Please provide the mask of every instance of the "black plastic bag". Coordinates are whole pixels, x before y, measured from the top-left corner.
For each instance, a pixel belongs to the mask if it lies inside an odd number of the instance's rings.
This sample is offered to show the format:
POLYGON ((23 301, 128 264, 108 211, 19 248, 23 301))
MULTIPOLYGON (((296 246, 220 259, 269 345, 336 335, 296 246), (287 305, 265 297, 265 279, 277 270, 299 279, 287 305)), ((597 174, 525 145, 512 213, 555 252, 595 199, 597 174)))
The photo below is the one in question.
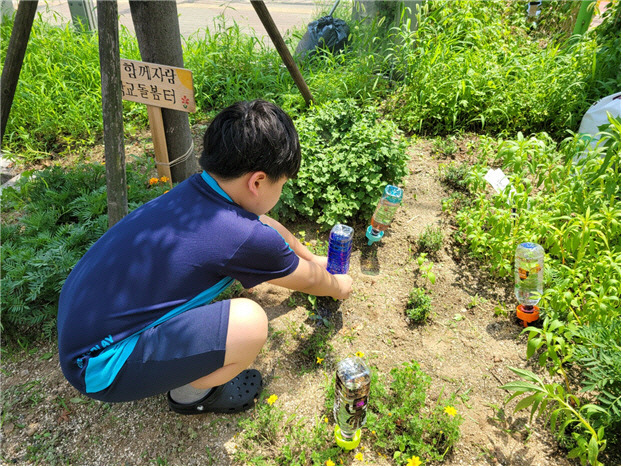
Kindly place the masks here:
POLYGON ((297 46, 295 54, 302 59, 309 57, 315 54, 317 48, 326 48, 334 53, 343 50, 348 41, 350 29, 346 22, 340 19, 337 19, 332 16, 324 16, 310 23, 305 34, 297 46))

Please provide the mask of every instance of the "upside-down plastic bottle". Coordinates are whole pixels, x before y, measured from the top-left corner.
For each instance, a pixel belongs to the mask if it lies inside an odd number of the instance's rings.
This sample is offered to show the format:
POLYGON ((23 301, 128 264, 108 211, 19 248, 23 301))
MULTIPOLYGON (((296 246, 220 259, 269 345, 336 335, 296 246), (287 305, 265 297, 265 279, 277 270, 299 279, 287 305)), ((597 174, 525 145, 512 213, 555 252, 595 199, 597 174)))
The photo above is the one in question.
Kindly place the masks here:
POLYGON ((403 190, 393 185, 387 185, 371 219, 370 224, 366 232, 366 236, 368 239, 368 246, 381 239, 392 220, 402 200, 403 194, 403 190))
POLYGON ((516 309, 517 317, 523 322, 524 328, 529 323, 535 321, 539 318, 539 309, 537 305, 541 298, 543 291, 544 249, 538 244, 530 242, 523 242, 517 247, 515 257, 515 294, 519 304, 516 309))
POLYGON ((367 417, 366 413, 371 380, 370 370, 360 357, 349 357, 339 362, 337 367, 336 376, 335 401, 333 410, 336 423, 334 434, 338 446, 347 450, 352 450, 358 446, 361 438, 361 428, 365 425, 367 417))
POLYGON ((344 274, 348 273, 352 246, 353 235, 354 231, 352 227, 341 224, 336 224, 332 229, 329 236, 328 258, 327 265, 327 271, 333 274, 344 274))

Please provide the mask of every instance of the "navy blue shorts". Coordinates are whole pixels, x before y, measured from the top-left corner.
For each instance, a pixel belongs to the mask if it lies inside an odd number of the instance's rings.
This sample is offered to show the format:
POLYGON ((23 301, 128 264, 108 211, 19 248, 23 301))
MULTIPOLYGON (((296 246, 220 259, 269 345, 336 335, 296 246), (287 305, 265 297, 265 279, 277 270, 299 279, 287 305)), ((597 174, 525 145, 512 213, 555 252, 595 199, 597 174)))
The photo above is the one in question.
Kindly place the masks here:
POLYGON ((230 306, 230 300, 225 300, 186 311, 149 330, 142 333, 133 351, 113 382, 108 388, 102 391, 88 394, 91 398, 108 402, 132 401, 160 394, 189 383, 212 373, 224 365, 230 306))

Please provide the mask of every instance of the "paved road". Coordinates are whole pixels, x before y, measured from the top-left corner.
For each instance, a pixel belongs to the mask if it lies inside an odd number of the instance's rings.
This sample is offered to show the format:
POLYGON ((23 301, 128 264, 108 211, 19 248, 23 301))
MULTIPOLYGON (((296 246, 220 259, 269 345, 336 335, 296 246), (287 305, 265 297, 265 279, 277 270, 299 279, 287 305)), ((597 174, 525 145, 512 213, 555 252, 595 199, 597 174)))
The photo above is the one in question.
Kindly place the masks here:
MULTIPOLYGON (((231 25, 235 21, 245 33, 249 33, 253 30, 258 37, 267 37, 267 33, 249 1, 245 0, 177 0, 177 6, 181 36, 186 37, 207 26, 212 31, 214 20, 223 14, 226 24, 231 25)), ((335 3, 331 0, 265 0, 266 5, 275 23, 282 34, 296 26, 306 25, 321 15, 323 5, 327 11, 335 3)), ((55 24, 63 24, 71 21, 71 16, 67 0, 49 0, 45 2, 39 1, 38 12, 49 22, 55 24)), ((128 0, 118 0, 118 7, 121 24, 127 27, 130 31, 134 32, 128 0)), ((96 4, 95 0, 91 4, 96 4)))

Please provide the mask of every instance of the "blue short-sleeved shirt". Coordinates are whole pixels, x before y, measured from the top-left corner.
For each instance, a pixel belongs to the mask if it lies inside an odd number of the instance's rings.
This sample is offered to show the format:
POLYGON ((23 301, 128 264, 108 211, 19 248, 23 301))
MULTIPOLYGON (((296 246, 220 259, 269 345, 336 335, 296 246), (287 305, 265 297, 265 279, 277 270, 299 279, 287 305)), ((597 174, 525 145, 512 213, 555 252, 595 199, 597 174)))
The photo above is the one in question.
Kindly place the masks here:
POLYGON ((299 259, 276 230, 260 222, 257 216, 236 205, 206 172, 192 176, 165 194, 147 203, 129 214, 105 233, 88 251, 72 270, 61 291, 58 315, 58 336, 61 367, 68 380, 82 392, 96 392, 109 384, 131 350, 123 349, 137 334, 171 315, 208 302, 234 279, 249 288, 268 280, 286 276, 297 268, 299 259), (89 375, 87 371, 90 361, 94 361, 89 375))

